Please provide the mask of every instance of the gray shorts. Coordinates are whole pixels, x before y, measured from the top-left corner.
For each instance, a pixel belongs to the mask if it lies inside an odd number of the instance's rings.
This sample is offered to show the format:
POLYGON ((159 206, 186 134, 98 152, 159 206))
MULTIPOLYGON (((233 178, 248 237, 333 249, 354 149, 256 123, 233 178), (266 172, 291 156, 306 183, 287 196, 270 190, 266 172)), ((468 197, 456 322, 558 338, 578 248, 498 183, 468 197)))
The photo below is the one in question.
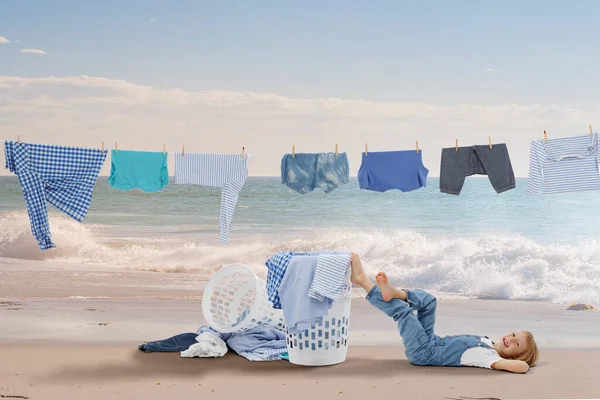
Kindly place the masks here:
POLYGON ((452 148, 443 148, 442 153, 440 171, 440 192, 450 194, 459 195, 462 189, 466 177, 473 175, 487 175, 495 192, 500 193, 515 188, 515 178, 508 151, 506 144, 493 144, 491 150, 489 145, 479 145, 466 147, 452 148))

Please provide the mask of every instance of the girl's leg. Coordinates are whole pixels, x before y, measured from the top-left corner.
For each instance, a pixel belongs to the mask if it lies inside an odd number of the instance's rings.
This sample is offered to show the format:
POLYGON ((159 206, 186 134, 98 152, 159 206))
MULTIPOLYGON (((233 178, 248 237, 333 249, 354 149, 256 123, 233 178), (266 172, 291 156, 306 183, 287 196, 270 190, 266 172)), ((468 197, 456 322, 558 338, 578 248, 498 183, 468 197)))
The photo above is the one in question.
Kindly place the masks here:
POLYGON ((429 360, 432 354, 432 348, 430 345, 430 336, 425 330, 422 324, 417 317, 413 313, 413 308, 406 302, 400 299, 395 298, 388 301, 383 300, 379 286, 373 286, 366 297, 370 304, 377 308, 393 319, 398 325, 398 329, 403 341, 407 357, 411 363, 419 365, 430 365, 429 360))
POLYGON ((407 357, 412 364, 427 365, 431 354, 431 350, 429 336, 425 331, 421 323, 413 313, 413 310, 408 303, 400 299, 393 299, 389 301, 385 301, 382 297, 380 289, 369 280, 363 270, 360 260, 357 255, 352 254, 352 283, 359 285, 368 293, 366 299, 375 307, 379 309, 394 320, 398 324, 398 328, 404 344, 407 357))
POLYGON ((398 299, 406 301, 413 309, 417 311, 417 318, 423 327, 428 337, 434 333, 435 317, 437 302, 436 297, 427 292, 419 289, 411 290, 404 290, 391 286, 385 273, 380 272, 375 279, 380 290, 384 301, 388 301, 392 299, 398 299))

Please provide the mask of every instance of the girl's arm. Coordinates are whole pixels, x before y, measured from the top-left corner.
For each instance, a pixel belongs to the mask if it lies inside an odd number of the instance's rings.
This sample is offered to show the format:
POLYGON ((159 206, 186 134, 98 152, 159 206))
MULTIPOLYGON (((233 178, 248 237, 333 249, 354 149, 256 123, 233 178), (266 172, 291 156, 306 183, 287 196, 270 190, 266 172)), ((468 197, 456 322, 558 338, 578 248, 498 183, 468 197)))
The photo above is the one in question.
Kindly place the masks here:
POLYGON ((529 370, 529 366, 526 362, 519 360, 513 360, 503 359, 492 364, 490 368, 498 370, 503 370, 515 373, 525 373, 529 370))

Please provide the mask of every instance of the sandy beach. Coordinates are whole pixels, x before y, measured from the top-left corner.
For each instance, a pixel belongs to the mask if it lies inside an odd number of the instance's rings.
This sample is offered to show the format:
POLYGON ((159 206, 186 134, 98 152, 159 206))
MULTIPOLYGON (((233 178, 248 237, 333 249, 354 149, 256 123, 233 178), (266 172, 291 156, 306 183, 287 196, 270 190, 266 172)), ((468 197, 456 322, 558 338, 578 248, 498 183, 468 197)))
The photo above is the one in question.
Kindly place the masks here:
POLYGON ((406 359, 395 325, 358 296, 353 300, 350 349, 346 363, 330 367, 308 368, 293 365, 285 361, 256 363, 247 361, 231 352, 221 359, 183 359, 178 353, 145 354, 136 349, 138 344, 185 332, 194 332, 203 322, 200 303, 204 279, 192 274, 170 274, 95 267, 0 259, 0 276, 2 283, 0 306, 0 396, 24 396, 31 399, 163 399, 168 396, 180 399, 214 398, 227 399, 243 396, 260 399, 359 398, 395 395, 410 398, 435 399, 469 397, 494 397, 504 399, 547 398, 592 398, 600 394, 597 361, 600 356, 600 313, 567 311, 562 305, 542 302, 450 299, 439 300, 437 330, 440 335, 465 332, 484 333, 494 337, 515 329, 526 328, 535 332, 542 354, 541 362, 524 376, 474 368, 433 368, 411 366, 406 359))
POLYGON ((400 347, 351 347, 346 363, 331 367, 307 368, 293 365, 284 361, 257 363, 251 363, 236 355, 229 354, 219 359, 183 359, 177 354, 144 354, 137 351, 134 346, 91 342, 83 344, 23 344, 1 345, 0 388, 2 394, 25 396, 31 399, 163 399, 168 397, 180 399, 232 399, 242 397, 254 399, 332 399, 355 399, 385 397, 392 395, 396 398, 435 399, 467 397, 513 399, 538 398, 591 398, 598 396, 597 361, 600 351, 544 351, 544 361, 527 375, 514 375, 479 369, 455 369, 415 367, 406 362, 400 347))

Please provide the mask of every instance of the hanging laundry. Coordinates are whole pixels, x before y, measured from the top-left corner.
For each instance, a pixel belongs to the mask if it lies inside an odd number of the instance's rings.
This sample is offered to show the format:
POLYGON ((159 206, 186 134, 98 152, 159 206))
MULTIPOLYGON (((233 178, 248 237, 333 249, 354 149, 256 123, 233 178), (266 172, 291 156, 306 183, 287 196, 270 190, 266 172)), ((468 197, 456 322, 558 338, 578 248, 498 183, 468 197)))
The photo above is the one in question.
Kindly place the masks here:
POLYGON ((332 301, 328 299, 321 301, 309 296, 309 290, 315 276, 316 267, 319 256, 293 256, 290 261, 284 276, 279 287, 279 295, 286 323, 287 329, 290 334, 295 334, 299 331, 308 330, 312 323, 317 323, 322 322, 323 317, 327 316, 332 301))
POLYGON ((506 144, 493 144, 491 149, 489 145, 481 145, 465 147, 442 148, 440 172, 440 192, 450 194, 459 195, 462 189, 466 177, 477 174, 480 175, 487 175, 490 181, 492 186, 498 194, 516 187, 515 178, 506 144))
POLYGON ((110 175, 108 180, 111 187, 122 190, 127 190, 138 188, 146 192, 155 192, 164 188, 169 182, 167 158, 168 153, 158 152, 128 151, 121 150, 117 151, 113 149, 111 153, 111 168, 110 175))
POLYGON ((175 184, 192 184, 222 188, 222 192, 219 225, 220 243, 227 243, 234 213, 238 198, 248 176, 248 155, 232 154, 210 154, 188 153, 184 155, 176 152, 175 159, 175 184))
POLYGON ((350 265, 351 252, 340 252, 338 253, 326 253, 318 255, 315 274, 309 290, 309 296, 323 302, 325 298, 336 301, 340 298, 343 289, 345 289, 347 272, 350 265))
POLYGON ((7 141, 4 146, 6 161, 6 168, 18 176, 21 188, 25 198, 32 231, 41 250, 45 250, 56 247, 51 238, 46 201, 79 222, 83 221, 88 212, 96 179, 105 160, 107 152, 99 149, 89 149, 61 146, 21 143, 7 141))
POLYGON ((405 151, 369 152, 368 155, 363 152, 361 165, 357 175, 360 188, 373 191, 384 192, 393 189, 398 189, 404 192, 412 191, 426 186, 427 179, 429 171, 423 164, 422 157, 422 151, 417 152, 413 150, 405 151))
POLYGON ((545 140, 544 139, 532 141, 530 149, 529 178, 526 193, 532 196, 537 196, 541 194, 551 194, 592 190, 600 190, 600 173, 599 169, 600 159, 600 134, 589 135, 545 140))
POLYGON ((295 155, 287 154, 283 156, 281 163, 281 178, 283 184, 301 194, 305 194, 314 190, 320 187, 325 193, 329 193, 340 186, 349 182, 349 167, 347 153, 317 153, 313 154, 305 153, 300 153, 295 155))

